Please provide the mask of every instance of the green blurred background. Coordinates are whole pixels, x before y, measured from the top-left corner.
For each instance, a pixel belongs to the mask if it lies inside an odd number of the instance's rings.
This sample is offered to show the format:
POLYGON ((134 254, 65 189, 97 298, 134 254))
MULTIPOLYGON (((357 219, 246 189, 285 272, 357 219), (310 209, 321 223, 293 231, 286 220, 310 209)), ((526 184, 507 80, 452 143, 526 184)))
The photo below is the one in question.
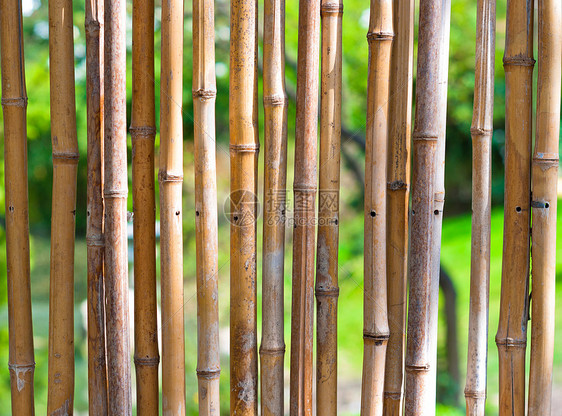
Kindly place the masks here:
MULTIPOLYGON (((457 350, 450 348, 453 332, 446 330, 444 297, 440 300, 438 415, 462 415, 468 320, 470 248, 471 150, 470 127, 473 101, 476 0, 454 0, 452 8, 447 127, 446 191, 445 219, 443 227, 442 266, 454 284, 456 316, 457 350)), ((340 297, 338 321, 340 414, 359 414, 362 349, 363 225, 362 217, 364 150, 360 143, 364 139, 368 50, 365 38, 369 14, 369 1, 345 0, 343 23, 343 127, 349 133, 342 138, 342 185, 340 227, 340 297)), ((49 107, 48 30, 47 2, 43 0, 24 0, 24 23, 26 76, 28 95, 29 185, 31 239, 31 271, 36 367, 35 380, 35 401, 38 414, 46 413, 47 381, 50 204, 52 175, 49 107)), ((221 346, 221 413, 228 414, 229 242, 229 225, 221 209, 229 191, 228 112, 229 3, 225 0, 216 0, 217 144, 217 162, 219 210, 219 275, 221 346)), ((87 352, 85 322, 86 282, 86 113, 84 4, 74 1, 75 68, 78 138, 80 151, 78 182, 75 276, 75 327, 76 369, 75 414, 87 414, 87 352)), ((185 159, 184 205, 184 269, 187 401, 189 414, 197 414, 196 361, 195 234, 193 164, 193 110, 191 98, 192 64, 192 36, 191 3, 185 3, 183 120, 185 159)), ((494 341, 498 321, 501 265, 505 96, 504 74, 501 62, 505 31, 505 0, 499 0, 497 7, 497 34, 493 153, 493 195, 489 357, 488 414, 497 414, 497 352, 494 341)), ((0 415, 9 415, 8 332, 6 286, 4 193, 3 186, 0 193, 0 344, 0 415)), ((286 6, 287 89, 289 93, 289 138, 288 209, 292 203, 291 187, 293 175, 294 137, 298 0, 288 0, 286 6)), ((287 228, 286 238, 285 297, 285 331, 287 348, 289 343, 292 228, 287 228)), ((555 352, 554 399, 562 402, 562 336, 557 335, 555 352)), ((157 0, 155 41, 156 57, 156 101, 159 101, 160 4, 157 0)), ((128 60, 128 106, 130 110, 131 2, 128 2, 127 40, 128 60)), ((263 155, 260 159, 260 189, 263 185, 263 155)), ((558 255, 557 278, 562 272, 562 256, 558 255)), ((559 282, 556 288, 558 301, 562 298, 562 287, 559 282)), ((557 328, 562 328, 562 314, 557 314, 557 328)), ((3 163, 0 163, 0 180, 3 184, 3 163)), ((263 29, 260 17, 260 53, 263 29)), ((260 126, 263 125, 263 110, 260 105, 260 126)), ((261 252, 261 218, 258 248, 261 252)), ((131 280, 131 314, 134 294, 131 280)), ((286 356, 287 382, 289 352, 286 356)), ((259 0, 260 14, 263 9, 263 1, 259 0)), ((262 90, 260 77, 260 104, 262 90)))

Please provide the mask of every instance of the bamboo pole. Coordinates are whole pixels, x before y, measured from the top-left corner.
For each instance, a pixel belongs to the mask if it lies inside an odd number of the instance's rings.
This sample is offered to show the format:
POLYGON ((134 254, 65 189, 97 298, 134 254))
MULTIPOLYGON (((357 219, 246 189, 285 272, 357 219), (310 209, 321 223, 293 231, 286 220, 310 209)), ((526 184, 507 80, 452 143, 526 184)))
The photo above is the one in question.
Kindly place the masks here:
POLYGON ((182 194, 183 170, 182 92, 183 24, 183 0, 170 0, 162 4, 161 78, 160 133, 161 137, 159 182, 160 186, 161 251, 162 357, 162 414, 167 415, 185 415, 185 368, 183 276, 182 194))
POLYGON ((467 371, 466 384, 464 392, 466 400, 467 416, 484 416, 485 410, 487 375, 488 318, 489 300, 491 208, 491 143, 493 132, 493 111, 494 89, 496 4, 495 0, 478 0, 477 24, 474 104, 471 132, 472 138, 472 217, 470 308, 469 321, 467 371))
POLYGON ((538 72, 537 113, 535 147, 532 164, 532 222, 533 226, 532 251, 532 292, 531 349, 528 416, 551 415, 552 380, 554 345, 555 319, 556 259, 557 186, 558 177, 559 151, 562 50, 562 4, 555 0, 538 0, 538 72))
POLYGON ((285 90, 285 0, 265 0, 264 5, 263 74, 264 102, 264 214, 263 237, 262 335, 260 353, 261 375, 260 385, 261 395, 261 415, 284 416, 284 355, 285 351, 284 332, 284 271, 287 147, 287 113, 288 101, 285 90))
POLYGON ((12 414, 26 416, 34 415, 34 387, 33 383, 35 366, 33 342, 30 279, 29 229, 28 210, 27 135, 26 127, 27 121, 26 113, 27 99, 24 62, 22 8, 21 0, 1 0, 0 5, 0 29, 2 92, 2 104, 4 123, 4 156, 7 278, 9 337, 9 364, 11 391, 11 406, 12 414))
POLYGON ((527 324, 529 308, 528 289, 529 284, 530 190, 530 179, 532 128, 532 74, 534 65, 533 52, 533 0, 507 0, 506 41, 504 63, 506 82, 506 137, 504 215, 504 231, 499 326, 496 338, 499 356, 499 415, 521 416, 525 414, 525 354, 527 338, 527 324))
POLYGON ((409 264, 410 284, 406 365, 405 415, 434 414, 435 404, 431 399, 431 383, 430 364, 432 357, 430 348, 431 300, 433 272, 433 225, 436 170, 436 154, 438 147, 441 120, 440 116, 441 106, 439 83, 441 79, 440 62, 442 43, 441 35, 442 13, 442 2, 438 0, 421 0, 420 5, 420 13, 418 51, 418 64, 416 90, 416 111, 413 136, 414 150, 411 225, 411 244, 409 264))
POLYGON ((159 357, 158 348, 156 283, 155 218, 154 144, 156 131, 155 124, 154 67, 154 0, 143 1, 135 0, 133 4, 132 109, 130 132, 132 140, 133 229, 134 237, 134 286, 135 290, 134 303, 134 331, 137 407, 139 415, 157 415, 159 406, 158 373, 159 357))
POLYGON ((199 383, 199 415, 220 415, 219 383, 220 367, 218 301, 218 257, 217 200, 215 143, 215 111, 216 89, 214 42, 214 0, 198 0, 193 2, 193 82, 195 166, 195 201, 198 319, 198 357, 197 372, 199 383))
POLYGON ((126 124, 126 68, 125 25, 126 15, 125 2, 121 0, 105 0, 104 9, 105 14, 104 21, 105 30, 104 35, 104 192, 105 214, 104 230, 105 244, 105 266, 106 326, 108 382, 108 411, 110 415, 131 415, 130 365, 129 348, 127 233, 127 202, 128 188, 127 165, 126 124))
POLYGON ((76 132, 72 6, 72 0, 51 0, 49 4, 50 97, 53 168, 53 195, 52 200, 49 323, 48 401, 47 408, 49 414, 72 412, 74 391, 74 246, 77 167, 79 157, 76 132))
POLYGON ((365 196, 364 215, 365 229, 364 252, 364 345, 361 411, 361 415, 382 415, 386 351, 389 334, 387 307, 386 266, 386 220, 387 156, 388 134, 388 107, 393 29, 393 0, 371 0, 369 31, 367 37, 369 44, 369 60, 367 98, 366 154, 365 159, 365 196))
POLYGON ((88 312, 88 382, 89 414, 107 415, 108 409, 107 373, 106 360, 104 276, 103 193, 103 56, 103 0, 86 0, 85 11, 86 53, 87 95, 87 140, 88 144, 87 155, 88 182, 87 189, 87 229, 86 233, 88 273, 88 292, 87 296, 88 312))
POLYGON ((393 26, 395 33, 392 50, 390 78, 389 117, 387 180, 387 233, 386 237, 387 279, 387 301, 390 336, 388 341, 386 357, 383 414, 391 416, 400 416, 402 407, 402 392, 404 361, 406 307, 407 303, 406 295, 408 245, 408 216, 410 165, 410 152, 412 100, 414 21, 414 0, 393 2, 393 26))
POLYGON ((319 183, 317 263, 317 274, 315 290, 317 302, 317 349, 316 408, 319 415, 337 415, 337 308, 339 291, 338 282, 339 199, 340 179, 341 115, 342 55, 342 28, 343 0, 322 0, 321 5, 321 34, 322 38, 321 63, 321 101, 319 183))
POLYGON ((317 134, 318 112, 318 78, 320 15, 320 0, 299 0, 299 9, 297 83, 294 181, 293 187, 294 201, 292 310, 291 315, 290 400, 290 416, 308 416, 312 415, 313 350, 314 288, 315 216, 315 202, 317 182, 317 134))

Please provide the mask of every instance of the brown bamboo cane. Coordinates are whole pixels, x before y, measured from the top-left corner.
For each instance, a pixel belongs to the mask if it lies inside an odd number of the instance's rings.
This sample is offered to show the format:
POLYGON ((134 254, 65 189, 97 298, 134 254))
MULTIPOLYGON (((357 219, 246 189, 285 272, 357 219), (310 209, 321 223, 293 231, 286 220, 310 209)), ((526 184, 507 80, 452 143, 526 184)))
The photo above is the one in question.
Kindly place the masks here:
POLYGON ((30 283, 30 267, 28 201, 27 144, 26 116, 27 98, 24 62, 22 8, 21 0, 1 0, 0 5, 0 29, 2 92, 2 103, 4 122, 4 156, 6 233, 9 337, 9 361, 12 415, 34 416, 34 371, 35 367, 33 341, 30 283))
POLYGON ((337 311, 339 290, 338 283, 339 198, 340 180, 341 114, 342 52, 342 28, 343 0, 322 0, 321 5, 321 96, 319 181, 317 261, 317 273, 315 291, 317 302, 317 342, 316 407, 318 415, 337 415, 337 311))
POLYGON ((198 319, 198 357, 197 372, 199 383, 199 415, 220 415, 219 385, 220 365, 218 299, 218 257, 217 202, 215 132, 215 111, 216 89, 214 42, 214 0, 198 0, 193 2, 193 93, 194 115, 195 200, 197 279, 198 319))
POLYGON ((162 414, 167 415, 185 415, 185 362, 183 278, 182 194, 183 172, 182 90, 183 26, 183 0, 170 0, 162 4, 161 60, 160 121, 160 169, 159 173, 160 193, 161 247, 162 361, 162 414))
POLYGON ((370 22, 367 37, 369 44, 369 57, 367 101, 366 150, 365 162, 364 247, 364 326, 363 334, 364 346, 361 409, 361 415, 382 415, 386 350, 389 334, 387 307, 386 254, 386 220, 387 156, 388 134, 388 107, 393 29, 393 0, 372 0, 370 8, 370 22))
POLYGON ((530 205, 530 179, 532 128, 532 74, 534 65, 533 52, 533 0, 507 0, 506 41, 504 63, 506 82, 506 137, 504 215, 504 232, 499 326, 496 338, 499 356, 499 415, 521 416, 525 414, 525 354, 527 337, 529 269, 530 205))
POLYGON ((131 403, 129 341, 128 293, 127 230, 127 197, 128 193, 126 127, 126 68, 125 23, 126 17, 125 0, 105 0, 104 9, 104 157, 104 192, 105 214, 104 228, 105 246, 105 263, 104 267, 105 277, 107 359, 108 377, 108 414, 113 415, 131 415, 131 403))
POLYGON ((261 375, 260 383, 261 397, 261 414, 269 416, 280 416, 284 414, 284 355, 285 351, 284 332, 284 271, 287 147, 287 113, 288 101, 285 90, 285 0, 265 0, 264 5, 263 74, 264 102, 264 214, 263 237, 262 335, 260 353, 261 375))
POLYGON ((135 0, 133 4, 132 109, 130 132, 132 140, 133 231, 134 235, 134 331, 137 407, 139 415, 157 415, 159 406, 158 373, 159 357, 158 346, 156 285, 155 208, 154 151, 155 132, 154 49, 154 0, 143 1, 135 0))
POLYGON ((551 415, 552 383, 555 323, 557 190, 559 158, 559 147, 562 52, 562 4, 555 0, 538 0, 538 71, 536 137, 532 166, 532 226, 532 281, 531 348, 528 416, 551 415))
POLYGON ((102 0, 87 0, 85 6, 87 101, 87 140, 88 144, 87 155, 88 182, 87 191, 87 229, 86 233, 88 273, 88 292, 87 296, 88 312, 88 382, 89 414, 107 415, 108 401, 106 356, 104 276, 103 193, 103 41, 103 17, 104 9, 102 0))
POLYGON ((434 192, 435 188, 436 156, 439 141, 441 101, 439 83, 441 79, 440 66, 441 46, 442 2, 438 0, 421 0, 420 5, 420 15, 418 45, 418 62, 416 92, 416 112, 414 125, 413 142, 414 150, 411 225, 411 245, 409 263, 410 282, 406 366, 405 415, 433 414, 435 404, 431 399, 431 383, 430 364, 432 357, 430 348, 431 302, 433 271, 432 255, 433 251, 434 192))
POLYGON ((290 416, 310 416, 312 412, 314 288, 315 216, 315 202, 317 183, 317 134, 318 112, 318 81, 320 14, 320 0, 299 0, 297 83, 294 181, 293 187, 294 197, 294 210, 292 290, 290 378, 290 416))
POLYGON ((472 219, 471 252, 470 312, 469 317, 467 371, 466 384, 464 392, 466 400, 467 416, 484 416, 485 412, 487 373, 488 319, 489 302, 491 205, 491 143, 493 132, 493 111, 494 89, 496 4, 495 0, 479 0, 476 24, 477 33, 476 42, 474 109, 471 129, 472 141, 472 219))
POLYGON ((78 154, 75 105, 72 0, 54 0, 49 2, 49 25, 51 129, 53 165, 53 188, 51 230, 51 254, 50 277, 49 320, 48 409, 49 414, 72 412, 74 392, 74 248, 76 189, 78 154))
POLYGON ((410 166, 410 146, 411 132, 414 24, 414 0, 393 2, 393 26, 395 33, 392 50, 390 79, 392 92, 389 98, 389 132, 387 150, 388 154, 387 177, 387 273, 387 304, 390 335, 387 346, 385 370, 384 401, 383 414, 391 416, 400 416, 402 407, 402 391, 404 363, 406 304, 406 290, 408 247, 408 215, 410 166))

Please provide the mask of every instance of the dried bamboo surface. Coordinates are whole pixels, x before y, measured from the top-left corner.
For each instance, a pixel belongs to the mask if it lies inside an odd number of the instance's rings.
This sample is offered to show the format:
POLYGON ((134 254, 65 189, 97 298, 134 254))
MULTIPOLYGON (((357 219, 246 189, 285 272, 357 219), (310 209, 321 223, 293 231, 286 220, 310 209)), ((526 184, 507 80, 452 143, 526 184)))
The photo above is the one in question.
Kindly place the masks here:
POLYGON ((558 180, 559 152, 562 51, 562 3, 556 0, 538 0, 538 66, 537 117, 535 147, 532 164, 532 223, 533 227, 532 248, 532 280, 531 349, 528 416, 551 415, 552 383, 552 371, 554 348, 555 318, 556 261, 557 184, 558 180))
POLYGON ((12 414, 26 416, 34 415, 34 372, 35 366, 33 340, 30 283, 30 258, 29 243, 27 149, 27 118, 26 114, 27 102, 24 61, 22 9, 21 0, 1 0, 0 5, 0 30, 3 120, 4 132, 4 156, 7 276, 9 339, 9 362, 12 414))
POLYGON ((484 416, 485 410, 487 374, 488 324, 490 265, 491 199, 491 143, 493 132, 493 109, 494 91, 496 4, 495 0, 478 0, 477 24, 474 106, 471 130, 472 140, 472 214, 471 259, 470 310, 469 321, 467 371, 466 384, 464 392, 466 400, 467 416, 484 416))
POLYGON ((521 416, 525 415, 525 354, 527 338, 527 324, 529 312, 528 288, 529 284, 530 220, 530 179, 532 128, 532 73, 534 65, 533 52, 533 0, 507 0, 506 41, 505 52, 503 57, 506 80, 505 179, 504 208, 504 233, 499 326, 496 338, 499 356, 499 415, 521 416))
POLYGON ((78 151, 76 127, 72 6, 72 0, 51 0, 49 4, 49 42, 51 126, 53 167, 53 187, 51 229, 51 257, 50 280, 49 316, 48 402, 47 406, 48 414, 59 414, 72 413, 74 392, 74 245, 78 151))

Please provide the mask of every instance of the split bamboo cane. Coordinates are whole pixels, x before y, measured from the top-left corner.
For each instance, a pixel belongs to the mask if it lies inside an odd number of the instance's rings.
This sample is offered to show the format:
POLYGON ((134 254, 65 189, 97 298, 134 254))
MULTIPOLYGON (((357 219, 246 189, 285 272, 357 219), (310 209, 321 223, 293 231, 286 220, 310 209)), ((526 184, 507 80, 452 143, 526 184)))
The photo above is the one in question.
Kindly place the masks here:
POLYGON ((414 22, 414 0, 393 1, 393 26, 395 33, 393 43, 391 60, 389 110, 389 132, 387 150, 388 154, 387 177, 387 233, 386 237, 387 275, 387 301, 390 336, 388 341, 386 357, 383 414, 390 416, 400 416, 402 407, 402 392, 404 361, 406 306, 407 305, 406 294, 408 243, 408 215, 410 166, 410 144, 411 134, 414 22))
POLYGON ((285 90, 285 0, 265 0, 264 5, 263 75, 264 101, 264 207, 263 252, 262 325, 262 336, 260 350, 261 378, 260 382, 261 392, 261 413, 265 416, 284 416, 284 355, 285 351, 284 332, 284 271, 287 147, 287 113, 288 101, 285 90))
POLYGON ((532 223, 533 227, 532 248, 532 292, 531 349, 528 416, 551 415, 552 380, 555 324, 556 247, 557 189, 559 158, 559 148, 562 52, 562 3, 556 0, 538 0, 538 78, 536 136, 534 154, 532 164, 532 223))
POLYGON ((431 301, 433 270, 432 256, 433 248, 434 195, 436 174, 436 155, 439 140, 441 119, 440 115, 441 103, 439 83, 441 79, 440 62, 442 43, 441 35, 442 13, 442 2, 438 0, 421 0, 418 48, 418 64, 416 90, 416 111, 413 138, 414 147, 411 228, 411 246, 409 263, 410 285, 406 369, 405 415, 433 414, 435 404, 431 399, 431 383, 430 364, 432 357, 430 346, 430 318, 432 310, 431 301))
POLYGON ((79 154, 77 142, 75 102, 72 0, 51 0, 49 4, 49 22, 51 133, 52 139, 53 175, 51 238, 50 292, 49 303, 49 353, 48 376, 48 414, 59 414, 72 413, 74 390, 74 245, 77 167, 79 154))
POLYGON ((182 194, 183 172, 182 90, 183 26, 183 0, 171 0, 162 3, 161 68, 161 86, 160 97, 161 101, 160 130, 161 139, 159 180, 160 184, 161 250, 162 354, 162 413, 166 415, 185 416, 185 366, 183 276, 182 194))
POLYGON ((534 65, 533 52, 533 0, 507 0, 506 41, 504 63, 506 81, 505 182, 504 207, 504 233, 499 326, 496 338, 499 356, 499 415, 521 416, 525 415, 525 354, 527 338, 527 324, 529 312, 528 288, 529 284, 530 218, 530 179, 532 130, 532 74, 534 65))
POLYGON ((195 200, 197 281, 198 317, 198 357, 197 372, 199 383, 199 414, 207 416, 220 415, 219 383, 220 367, 218 297, 218 259, 217 202, 215 132, 215 110, 216 88, 214 41, 214 0, 194 0, 193 5, 193 92, 194 114, 195 200))
POLYGON ((105 278, 107 354, 108 382, 108 411, 110 415, 131 415, 131 405, 129 339, 128 293, 127 222, 127 197, 128 193, 126 127, 126 66, 125 25, 126 17, 125 0, 105 0, 104 9, 105 14, 104 27, 104 184, 105 221, 104 226, 105 248, 105 262, 104 266, 105 278))
POLYGON ((318 75, 320 19, 320 0, 299 0, 297 84, 294 182, 293 186, 294 196, 293 267, 291 333, 290 416, 310 416, 312 412, 313 354, 314 284, 315 222, 315 202, 317 183, 317 134, 318 112, 318 75))
POLYGON ((339 291, 338 282, 339 199, 340 181, 341 113, 342 55, 342 27, 343 1, 323 0, 321 4, 321 32, 322 40, 321 63, 321 102, 320 135, 319 186, 317 260, 317 273, 315 290, 317 302, 317 344, 316 406, 318 415, 337 415, 337 308, 339 291))
POLYGON ((369 67, 368 71, 365 180, 364 226, 365 230, 364 249, 364 346, 361 409, 361 415, 382 415, 383 407, 384 376, 387 344, 389 336, 387 305, 386 258, 386 220, 387 157, 388 135, 388 107, 393 29, 393 0, 372 0, 370 8, 370 22, 367 37, 369 44, 369 67))
POLYGON ((88 292, 87 296, 88 312, 88 382, 89 414, 107 415, 108 409, 105 324, 104 270, 103 199, 103 61, 103 17, 104 9, 102 0, 86 0, 85 11, 86 53, 87 96, 87 166, 88 174, 87 197, 87 229, 86 233, 88 273, 88 292))
POLYGON ((154 0, 133 0, 132 101, 132 110, 130 132, 132 140, 133 231, 134 235, 134 330, 137 407, 139 415, 157 415, 159 406, 158 375, 159 356, 158 349, 156 282, 155 219, 154 143, 155 139, 154 46, 154 0))
POLYGON ((493 132, 493 107, 494 93, 496 0, 478 0, 475 77, 474 109, 471 129, 473 154, 472 177, 472 211, 470 312, 469 321, 467 371, 466 384, 464 392, 466 400, 467 416, 484 416, 485 411, 487 372, 488 321, 489 299, 491 206, 491 143, 493 132))
POLYGON ((24 62, 22 8, 21 0, 1 0, 0 5, 0 43, 1 47, 2 103, 4 122, 4 156, 6 233, 9 337, 9 361, 12 415, 34 416, 34 386, 33 382, 35 365, 34 358, 30 282, 30 272, 28 200, 27 145, 26 115, 27 99, 24 62))

